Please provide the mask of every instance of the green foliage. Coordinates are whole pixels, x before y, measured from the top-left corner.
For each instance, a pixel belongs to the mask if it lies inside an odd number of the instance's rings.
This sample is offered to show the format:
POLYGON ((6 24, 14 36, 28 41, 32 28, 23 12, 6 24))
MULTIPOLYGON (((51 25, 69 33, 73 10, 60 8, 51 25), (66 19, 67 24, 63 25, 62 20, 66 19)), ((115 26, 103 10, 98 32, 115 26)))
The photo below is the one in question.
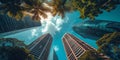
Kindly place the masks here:
POLYGON ((32 13, 32 18, 33 20, 37 20, 37 21, 41 20, 41 17, 46 18, 47 18, 46 12, 49 12, 53 14, 53 16, 57 15, 62 16, 63 19, 65 16, 65 12, 69 12, 77 10, 80 12, 80 18, 84 19, 89 18, 92 20, 94 20, 96 16, 97 16, 103 12, 104 11, 108 11, 108 12, 114 9, 115 9, 115 8, 118 3, 117 4, 118 0, 51 0, 51 1, 46 3, 44 0, 0 0, 0 13, 10 15, 8 16, 13 17, 17 19, 21 19, 25 16, 26 16, 25 12, 31 13, 29 15, 31 16, 32 13), (52 9, 47 7, 44 3, 45 3, 51 7, 52 7, 52 9))
POLYGON ((31 16, 32 14, 32 19, 37 21, 41 20, 41 17, 40 16, 44 17, 42 18, 47 18, 47 16, 45 12, 47 12, 51 10, 49 9, 43 5, 43 1, 41 0, 8 0, 10 1, 6 0, 0 0, 0 4, 1 2, 0 7, 0 13, 2 14, 6 14, 11 17, 15 18, 16 20, 20 20, 25 16, 29 14, 26 14, 26 12, 30 14, 28 15, 31 16))
POLYGON ((0 44, 1 46, 5 46, 10 43, 11 44, 13 44, 10 46, 16 47, 14 46, 22 47, 26 47, 26 46, 23 41, 21 41, 15 38, 0 38, 0 44))
POLYGON ((70 3, 66 0, 52 0, 48 5, 52 6, 53 7, 52 12, 53 16, 57 15, 62 17, 63 19, 65 16, 65 12, 70 12, 71 10, 70 6, 67 4, 70 3))
POLYGON ((50 12, 51 11, 50 8, 49 8, 45 6, 44 7, 43 1, 39 0, 25 0, 24 2, 26 3, 23 5, 29 9, 26 11, 32 14, 32 18, 33 20, 37 20, 37 21, 41 20, 41 17, 40 16, 44 17, 42 18, 47 18, 46 12, 50 12))
POLYGON ((34 60, 34 56, 30 54, 29 50, 27 48, 26 50, 26 45, 22 42, 24 41, 21 41, 15 38, 0 38, 0 60, 34 60))
POLYGON ((23 4, 22 0, 0 0, 0 4, 1 2, 0 7, 0 13, 2 14, 6 14, 11 17, 16 18, 18 20, 23 18, 23 11, 25 11, 25 9, 22 5, 21 7, 22 2, 23 4))
POLYGON ((94 18, 95 13, 96 15, 101 12, 99 10, 98 8, 97 10, 96 4, 94 0, 71 0, 72 6, 73 4, 74 9, 78 10, 80 13, 80 18, 84 19, 88 17, 91 19, 95 19, 94 18))
POLYGON ((89 50, 85 52, 78 60, 105 60, 99 56, 99 52, 98 54, 97 52, 93 50, 89 50))
POLYGON ((113 60, 120 60, 120 56, 119 58, 120 54, 120 32, 113 32, 115 33, 106 34, 101 38, 97 41, 97 45, 99 46, 98 51, 99 52, 101 52, 105 54, 111 58, 113 60))
POLYGON ((34 60, 33 54, 32 56, 27 49, 18 47, 0 47, 0 59, 3 60, 34 60))
POLYGON ((89 19, 94 20, 96 16, 97 16, 103 12, 105 10, 106 11, 110 11, 114 9, 116 4, 111 0, 70 0, 74 9, 78 10, 80 13, 80 18, 84 19, 87 18, 91 18, 89 19))
POLYGON ((109 0, 100 0, 102 1, 97 1, 97 3, 100 8, 109 12, 114 9, 115 9, 115 6, 117 1, 109 0))

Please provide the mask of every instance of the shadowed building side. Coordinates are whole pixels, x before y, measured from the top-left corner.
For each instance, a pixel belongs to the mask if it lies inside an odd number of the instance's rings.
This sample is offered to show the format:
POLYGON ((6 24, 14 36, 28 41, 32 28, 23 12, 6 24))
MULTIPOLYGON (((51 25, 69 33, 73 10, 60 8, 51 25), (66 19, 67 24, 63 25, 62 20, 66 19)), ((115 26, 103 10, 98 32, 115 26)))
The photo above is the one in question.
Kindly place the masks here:
POLYGON ((81 57, 80 56, 84 54, 87 50, 91 50, 95 51, 93 50, 97 51, 95 49, 84 42, 80 40, 74 36, 68 33, 66 33, 63 37, 62 42, 63 40, 64 48, 65 48, 68 60, 79 60, 77 59, 81 57))
POLYGON ((26 17, 22 20, 20 20, 18 21, 6 15, 0 15, 0 33, 4 33, 14 31, 28 28, 41 26, 40 22, 36 22, 31 19, 29 18, 31 17, 26 16, 28 17, 26 17))
POLYGON ((55 50, 53 50, 53 60, 58 60, 58 57, 55 50))
POLYGON ((85 38, 87 38, 97 40, 103 36, 104 34, 111 33, 117 31, 115 32, 120 32, 120 22, 109 21, 103 20, 98 20, 90 21, 92 20, 89 20, 82 22, 73 26, 73 30, 78 34, 85 38))
POLYGON ((53 39, 51 35, 49 34, 45 34, 43 35, 37 39, 28 46, 29 51, 30 49, 31 54, 33 54, 34 55, 36 59, 41 60, 47 60, 48 58, 49 53, 52 42, 53 39))

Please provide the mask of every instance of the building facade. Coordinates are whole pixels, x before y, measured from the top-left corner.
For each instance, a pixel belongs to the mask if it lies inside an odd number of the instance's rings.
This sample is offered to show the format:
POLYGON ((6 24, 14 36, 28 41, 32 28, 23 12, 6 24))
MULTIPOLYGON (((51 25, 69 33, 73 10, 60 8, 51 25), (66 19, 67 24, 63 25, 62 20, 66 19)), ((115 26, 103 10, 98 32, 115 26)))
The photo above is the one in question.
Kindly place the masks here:
POLYGON ((29 51, 30 49, 31 54, 33 54, 37 60, 47 60, 48 58, 49 53, 52 42, 53 39, 51 35, 49 34, 45 34, 43 35, 31 43, 28 47, 29 51))
POLYGON ((62 40, 64 45, 64 48, 66 52, 68 60, 78 60, 82 54, 83 55, 87 50, 95 50, 95 49, 84 42, 80 40, 74 36, 68 33, 67 33, 63 36, 62 40))
POLYGON ((30 17, 26 17, 22 20, 20 20, 18 21, 12 18, 7 16, 8 15, 0 15, 0 33, 3 33, 17 30, 28 28, 34 27, 41 26, 40 22, 36 22, 30 19, 30 17))
POLYGON ((53 60, 58 60, 58 57, 55 50, 53 50, 53 60))
POLYGON ((89 20, 82 22, 73 26, 73 30, 78 34, 85 38, 93 39, 96 40, 100 38, 105 34, 114 32, 117 31, 115 32, 120 32, 120 22, 110 21, 102 20, 98 20, 90 21, 92 20, 89 20))

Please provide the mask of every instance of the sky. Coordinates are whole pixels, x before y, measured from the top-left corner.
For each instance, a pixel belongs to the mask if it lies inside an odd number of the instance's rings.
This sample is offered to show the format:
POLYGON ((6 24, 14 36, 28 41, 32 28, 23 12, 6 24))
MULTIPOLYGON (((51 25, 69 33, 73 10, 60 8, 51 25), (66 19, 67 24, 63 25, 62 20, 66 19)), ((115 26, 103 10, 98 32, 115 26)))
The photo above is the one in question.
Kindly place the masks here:
MULTIPOLYGON (((66 15, 64 19, 63 19, 59 16, 57 16, 53 17, 49 12, 48 15, 49 15, 47 19, 42 19, 41 24, 42 22, 42 26, 40 27, 35 28, 33 29, 29 29, 29 30, 14 34, 6 36, 4 37, 8 38, 6 37, 18 38, 19 40, 23 40, 27 45, 29 44, 36 39, 42 35, 46 33, 50 33, 53 37, 53 41, 52 44, 51 49, 50 53, 51 52, 48 60, 52 60, 53 59, 52 56, 52 52, 53 48, 55 50, 57 55, 58 55, 59 60, 67 60, 65 51, 63 47, 62 39, 63 35, 67 32, 68 33, 70 33, 74 35, 80 39, 87 43, 91 46, 97 49, 96 41, 94 40, 89 39, 81 37, 81 36, 76 33, 72 30, 72 26, 83 21, 85 21, 79 18, 80 15, 78 11, 74 11, 76 12, 66 13, 66 15)), ((101 20, 105 20, 116 21, 120 22, 120 5, 119 7, 112 11, 108 13, 109 12, 103 12, 105 13, 101 14, 97 17, 96 18, 96 19, 101 20)))

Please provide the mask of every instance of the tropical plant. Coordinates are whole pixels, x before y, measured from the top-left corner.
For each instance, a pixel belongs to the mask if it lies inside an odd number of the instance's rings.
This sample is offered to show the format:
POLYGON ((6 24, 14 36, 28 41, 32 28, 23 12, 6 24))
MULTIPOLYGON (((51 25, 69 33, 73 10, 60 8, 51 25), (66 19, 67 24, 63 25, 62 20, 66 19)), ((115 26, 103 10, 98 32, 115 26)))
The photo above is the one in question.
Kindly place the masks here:
POLYGON ((71 11, 70 6, 69 4, 68 6, 68 2, 70 1, 64 0, 53 0, 49 3, 47 4, 49 5, 53 8, 52 11, 53 16, 57 15, 62 17, 63 19, 65 16, 65 12, 70 12, 71 11))
POLYGON ((0 60, 34 60, 34 56, 30 54, 30 51, 25 47, 27 46, 23 43, 24 42, 14 38, 0 38, 0 60))
POLYGON ((97 3, 98 6, 102 9, 109 12, 110 11, 114 9, 115 9, 115 5, 118 4, 116 2, 118 1, 108 0, 98 0, 97 3))
POLYGON ((23 11, 27 10, 22 6, 20 5, 24 2, 21 0, 0 0, 0 13, 2 14, 6 14, 11 17, 16 18, 18 20, 23 18, 24 16, 23 11))
POLYGON ((26 46, 23 41, 21 41, 15 38, 0 38, 0 44, 1 46, 5 46, 8 45, 6 46, 11 46, 16 47, 14 46, 22 47, 26 47, 26 46), (10 44, 11 45, 9 45, 9 44, 10 44))
POLYGON ((43 18, 47 18, 47 16, 46 12, 50 12, 51 11, 50 8, 49 8, 44 5, 42 0, 24 0, 25 4, 24 5, 28 10, 26 11, 32 14, 32 19, 35 20, 40 21, 41 19, 41 15, 43 18))
POLYGON ((89 18, 92 20, 94 20, 96 16, 97 16, 103 12, 104 11, 108 11, 108 12, 114 9, 115 9, 117 4, 120 4, 120 1, 118 0, 53 0, 47 3, 48 5, 52 7, 52 11, 51 12, 51 8, 50 8, 46 5, 44 4, 46 0, 0 0, 0 13, 6 14, 10 16, 11 17, 15 17, 13 18, 19 19, 23 18, 25 14, 23 13, 27 12, 31 14, 28 14, 31 16, 32 14, 32 19, 35 20, 39 21, 43 16, 43 18, 47 18, 47 16, 46 12, 50 12, 54 15, 52 16, 58 15, 63 17, 61 18, 65 17, 65 12, 69 12, 75 10, 73 11, 78 10, 80 13, 80 18, 84 19, 89 18))
POLYGON ((12 47, 4 46, 5 47, 0 47, 0 60, 34 60, 34 56, 30 54, 30 52, 25 48, 16 47, 12 47))
POLYGON ((114 9, 116 8, 114 7, 118 4, 114 2, 116 2, 117 1, 109 0, 70 0, 72 4, 71 5, 74 9, 79 11, 80 13, 80 18, 84 19, 87 18, 91 18, 89 19, 94 20, 96 16, 97 16, 103 12, 104 10, 109 12, 110 11, 114 9))
POLYGON ((89 50, 85 52, 78 60, 104 60, 100 55, 99 57, 99 53, 93 50, 89 50))
POLYGON ((97 44, 99 48, 98 47, 98 52, 101 52, 108 56, 113 60, 120 60, 120 56, 119 58, 120 54, 120 32, 113 32, 115 33, 106 34, 101 38, 97 41, 97 44))
POLYGON ((75 9, 79 11, 80 13, 80 18, 85 19, 85 18, 89 18, 93 20, 94 19, 96 18, 94 17, 99 15, 97 14, 103 13, 99 10, 99 6, 98 8, 97 4, 95 0, 71 0, 72 5, 74 8, 75 9))

